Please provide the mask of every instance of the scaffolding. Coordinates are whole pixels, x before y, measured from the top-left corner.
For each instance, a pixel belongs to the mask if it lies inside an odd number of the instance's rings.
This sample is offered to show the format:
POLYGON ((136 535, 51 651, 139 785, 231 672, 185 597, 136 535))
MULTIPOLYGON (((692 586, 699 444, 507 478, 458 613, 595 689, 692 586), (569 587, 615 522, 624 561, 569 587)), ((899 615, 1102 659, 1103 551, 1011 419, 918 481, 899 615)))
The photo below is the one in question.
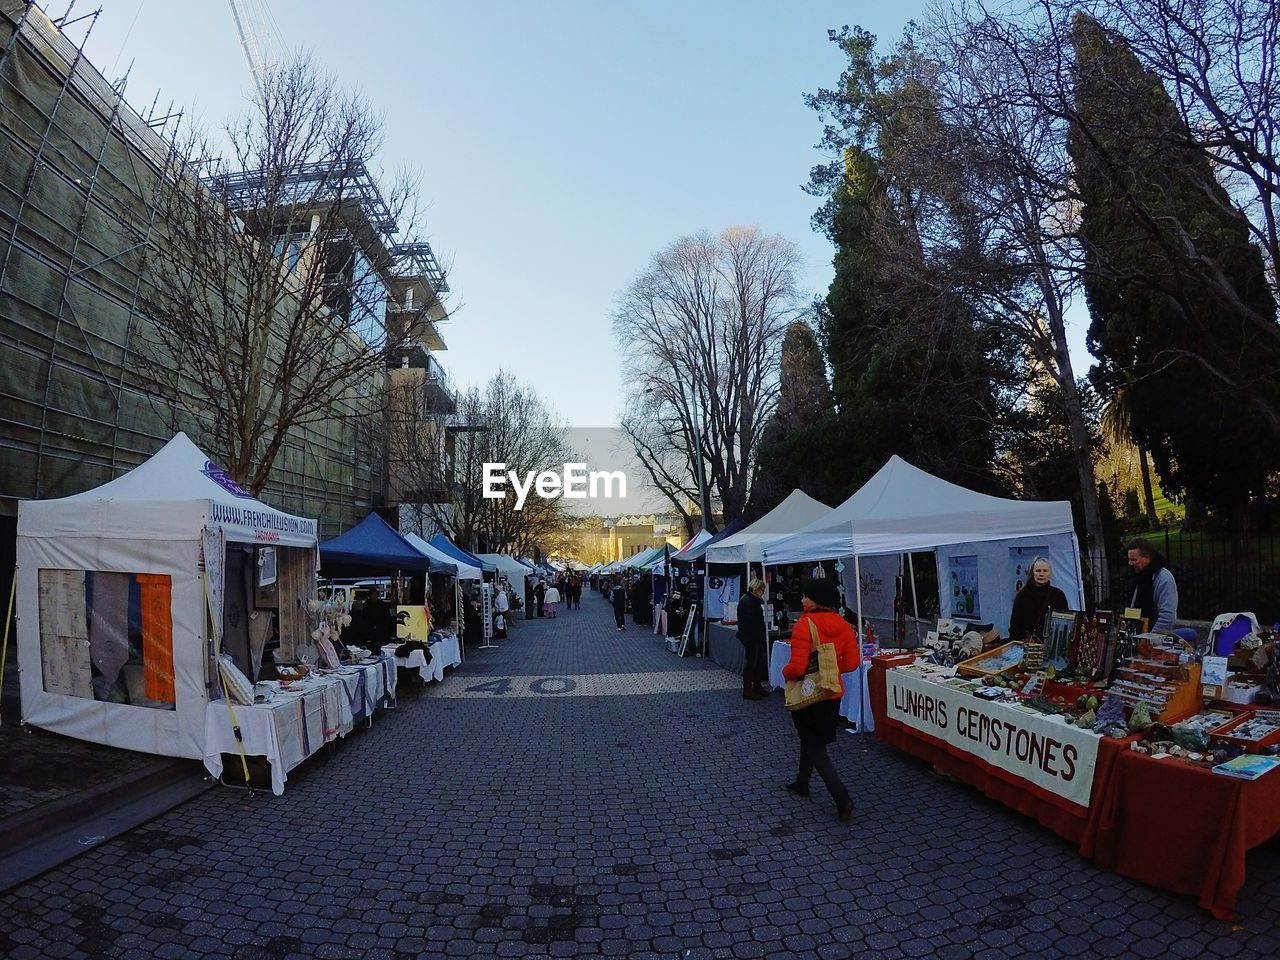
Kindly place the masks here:
MULTIPOLYGON (((135 111, 126 101, 127 76, 111 84, 85 59, 83 48, 99 14, 53 20, 40 7, 17 0, 0 0, 0 183, 0 516, 13 518, 19 499, 61 497, 104 483, 142 462, 180 428, 200 442, 202 423, 184 421, 175 408, 151 392, 138 373, 136 344, 151 322, 140 309, 149 288, 146 249, 165 240, 165 224, 157 217, 154 184, 183 164, 174 145, 183 117, 171 107, 135 111), (77 44, 65 32, 72 26, 84 35, 77 44)), ((365 404, 373 385, 362 396, 355 391, 324 416, 294 431, 276 461, 264 496, 286 512, 318 517, 327 536, 347 528, 385 499, 386 482, 381 417, 369 417, 365 404)))
POLYGON ((398 278, 422 277, 428 282, 437 297, 449 291, 447 279, 429 243, 425 241, 396 244, 392 249, 392 253, 395 258, 395 273, 398 278))

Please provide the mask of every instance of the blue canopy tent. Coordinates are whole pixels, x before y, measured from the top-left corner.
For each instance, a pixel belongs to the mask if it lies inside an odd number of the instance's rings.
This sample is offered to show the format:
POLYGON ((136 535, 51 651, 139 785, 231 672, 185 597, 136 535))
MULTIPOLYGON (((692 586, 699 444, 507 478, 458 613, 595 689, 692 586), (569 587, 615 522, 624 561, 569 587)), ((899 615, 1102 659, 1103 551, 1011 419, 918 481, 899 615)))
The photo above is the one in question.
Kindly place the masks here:
POLYGON ((337 567, 348 569, 388 571, 393 570, 420 572, 452 572, 441 568, 413 546, 376 514, 371 513, 353 528, 340 536, 321 543, 319 547, 322 566, 328 568, 337 567))
POLYGON ((437 534, 427 542, 443 553, 468 566, 479 569, 484 573, 496 573, 497 568, 495 564, 487 562, 455 545, 443 534, 437 534))

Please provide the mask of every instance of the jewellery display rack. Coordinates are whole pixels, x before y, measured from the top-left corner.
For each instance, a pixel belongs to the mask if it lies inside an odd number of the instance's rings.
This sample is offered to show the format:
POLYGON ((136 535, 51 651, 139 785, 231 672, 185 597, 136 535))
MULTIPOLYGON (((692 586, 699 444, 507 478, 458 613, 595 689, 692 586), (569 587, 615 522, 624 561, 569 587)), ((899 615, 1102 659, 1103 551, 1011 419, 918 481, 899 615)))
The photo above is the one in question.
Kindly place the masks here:
POLYGON ((1164 657, 1139 654, 1118 665, 1115 671, 1110 690, 1128 706, 1133 707, 1144 700, 1152 709, 1153 719, 1165 722, 1195 710, 1200 705, 1200 667, 1198 663, 1183 664, 1175 662, 1169 663, 1164 657))

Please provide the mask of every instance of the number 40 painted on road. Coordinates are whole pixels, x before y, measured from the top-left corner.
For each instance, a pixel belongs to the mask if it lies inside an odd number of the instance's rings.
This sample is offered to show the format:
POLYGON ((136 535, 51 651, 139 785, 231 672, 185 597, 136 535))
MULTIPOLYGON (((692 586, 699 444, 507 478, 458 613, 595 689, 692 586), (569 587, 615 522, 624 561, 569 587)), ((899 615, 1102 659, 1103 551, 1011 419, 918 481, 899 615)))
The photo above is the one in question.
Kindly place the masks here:
MULTIPOLYGON (((570 678, 562 677, 543 677, 532 680, 528 685, 528 690, 533 693, 540 694, 560 694, 572 692, 576 687, 575 681, 570 678)), ((504 695, 512 691, 515 682, 510 678, 499 678, 487 682, 466 687, 465 692, 491 693, 496 696, 504 695)))

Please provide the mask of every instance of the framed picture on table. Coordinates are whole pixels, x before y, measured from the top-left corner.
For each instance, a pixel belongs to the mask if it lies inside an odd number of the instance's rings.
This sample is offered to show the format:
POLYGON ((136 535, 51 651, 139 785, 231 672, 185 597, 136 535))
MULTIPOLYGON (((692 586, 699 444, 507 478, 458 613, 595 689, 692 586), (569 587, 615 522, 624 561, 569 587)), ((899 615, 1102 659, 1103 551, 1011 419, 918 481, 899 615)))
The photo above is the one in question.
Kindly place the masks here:
POLYGON ((1064 670, 1071 662, 1071 657, 1076 645, 1078 636, 1082 626, 1083 613, 1076 611, 1060 611, 1052 610, 1047 613, 1043 636, 1044 640, 1043 663, 1047 666, 1053 666, 1056 671, 1064 670))

